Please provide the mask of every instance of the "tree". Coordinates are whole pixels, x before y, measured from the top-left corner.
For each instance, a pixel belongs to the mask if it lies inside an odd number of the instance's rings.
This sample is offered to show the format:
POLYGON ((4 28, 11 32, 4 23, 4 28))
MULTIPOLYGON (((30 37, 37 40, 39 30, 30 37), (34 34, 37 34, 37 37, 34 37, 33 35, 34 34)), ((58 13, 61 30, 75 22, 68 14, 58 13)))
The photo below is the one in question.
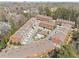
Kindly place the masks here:
POLYGON ((72 57, 76 57, 76 50, 74 50, 74 49, 71 45, 71 44, 67 45, 62 46, 60 50, 56 51, 55 50, 55 54, 54 57, 61 58, 67 58, 72 57))
POLYGON ((23 13, 24 16, 28 19, 30 19, 32 17, 31 13, 23 13))
POLYGON ((4 36, 0 42, 0 49, 2 49, 6 47, 9 40, 10 34, 8 32, 8 34, 4 36))
POLYGON ((46 15, 49 16, 51 16, 51 12, 49 8, 47 7, 45 7, 44 10, 46 11, 46 15))
POLYGON ((75 42, 79 37, 79 31, 73 31, 73 37, 72 37, 75 42))
POLYGON ((72 7, 72 9, 70 9, 70 17, 69 17, 71 21, 74 21, 75 23, 75 27, 77 27, 78 22, 77 21, 79 14, 79 13, 76 9, 75 11, 72 7))
POLYGON ((72 8, 71 9, 63 8, 59 7, 61 8, 57 8, 57 10, 52 13, 52 17, 53 15, 54 17, 63 19, 67 20, 76 21, 76 19, 79 15, 79 12, 78 12, 72 8))
POLYGON ((49 8, 46 6, 40 6, 39 9, 39 14, 43 15, 42 14, 44 15, 51 16, 51 12, 49 8))
POLYGON ((0 21, 1 21, 7 22, 7 20, 5 16, 6 16, 6 14, 4 10, 5 9, 0 9, 0 21))
POLYGON ((44 12, 43 7, 44 6, 40 6, 39 9, 39 13, 40 15, 43 14, 43 10, 44 12))
POLYGON ((70 11, 68 9, 64 8, 57 8, 57 10, 52 13, 52 17, 53 16, 57 18, 66 19, 66 20, 69 19, 70 13, 70 11))
POLYGON ((10 35, 14 34, 17 29, 15 26, 15 25, 11 19, 10 21, 11 29, 9 33, 10 33, 10 35))
POLYGON ((77 19, 79 15, 79 12, 76 10, 72 8, 68 9, 67 8, 63 8, 59 7, 61 8, 57 8, 57 10, 51 13, 51 16, 55 19, 60 18, 61 19, 73 21, 75 22, 75 27, 77 27, 78 23, 77 24, 77 19))

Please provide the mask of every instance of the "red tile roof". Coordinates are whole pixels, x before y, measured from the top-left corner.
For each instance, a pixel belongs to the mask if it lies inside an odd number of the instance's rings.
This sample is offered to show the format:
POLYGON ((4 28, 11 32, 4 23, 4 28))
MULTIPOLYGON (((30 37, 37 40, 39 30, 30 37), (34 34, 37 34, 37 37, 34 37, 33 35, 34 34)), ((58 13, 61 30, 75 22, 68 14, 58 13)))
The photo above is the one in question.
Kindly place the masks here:
POLYGON ((67 24, 73 25, 74 27, 75 24, 76 23, 71 21, 60 19, 55 20, 60 23, 67 24))
POLYGON ((49 22, 47 21, 52 20, 52 17, 48 16, 39 15, 35 16, 37 19, 38 20, 44 21, 49 22))
MULTIPOLYGON (((21 47, 22 48, 15 49, 12 51, 11 51, 9 55, 7 53, 5 57, 36 57, 34 56, 39 55, 50 52, 52 50, 56 47, 55 46, 53 43, 54 43, 58 45, 63 44, 68 33, 71 28, 71 26, 72 22, 69 23, 69 22, 65 24, 63 24, 63 27, 58 27, 53 31, 55 31, 54 35, 52 32, 53 35, 51 37, 51 41, 46 39, 41 40, 43 39, 37 41, 33 41, 29 44, 27 44, 21 47)), ((52 25, 47 22, 39 21, 39 20, 34 20, 37 18, 33 18, 31 19, 27 22, 14 34, 10 37, 11 40, 15 42, 15 41, 19 41, 23 40, 24 33, 27 33, 28 35, 28 31, 30 27, 32 27, 33 23, 34 25, 34 21, 36 21, 38 23, 39 22, 39 26, 40 26, 44 27, 48 29, 52 29, 54 27, 52 25)), ((40 15, 39 16, 43 18, 41 19, 44 20, 48 21, 48 19, 52 19, 50 17, 48 18, 44 17, 40 15)), ((67 21, 63 21, 64 23, 67 21)), ((38 16, 36 17, 38 18, 38 16)))
POLYGON ((66 36, 66 35, 61 32, 58 32, 58 33, 52 36, 52 41, 54 39, 58 39, 55 41, 59 40, 61 42, 59 43, 64 43, 66 36))
POLYGON ((58 45, 61 44, 62 41, 61 41, 59 37, 53 37, 55 38, 51 38, 53 43, 58 44, 58 45))
MULTIPOLYGON (((34 20, 37 21, 37 22, 39 21, 34 19, 36 19, 37 18, 32 18, 24 24, 19 30, 14 33, 16 34, 13 34, 10 38, 11 41, 13 42, 17 41, 15 42, 18 42, 24 39, 24 34, 28 33, 29 29, 30 28, 31 28, 34 22, 33 23, 34 20)), ((26 36, 27 36, 27 35, 26 34, 26 36)))
POLYGON ((63 43, 67 40, 65 40, 67 36, 69 31, 70 31, 71 27, 66 28, 65 26, 61 26, 63 27, 59 26, 53 31, 55 32, 51 34, 53 34, 50 39, 54 42, 52 43, 61 44, 59 43, 63 44, 65 44, 63 43))
MULTIPOLYGON (((18 42, 24 39, 24 33, 25 34, 29 34, 27 33, 29 32, 31 27, 32 27, 35 22, 39 23, 39 27, 40 26, 44 27, 48 29, 52 29, 54 27, 52 25, 47 22, 43 22, 38 20, 35 19, 37 18, 32 18, 24 24, 17 32, 16 30, 16 33, 11 36, 10 39, 10 40, 14 42, 17 41, 18 42)), ((25 35, 26 38, 27 35, 25 35)))
POLYGON ((51 30, 53 29, 53 25, 49 24, 51 23, 45 22, 40 22, 39 26, 42 27, 44 27, 51 30))
POLYGON ((5 54, 1 54, 0 52, 0 57, 9 57, 7 58, 12 57, 10 58, 15 57, 13 58, 18 57, 22 57, 20 58, 25 57, 38 57, 39 55, 46 54, 51 51, 54 50, 55 47, 54 46, 52 42, 48 40, 38 40, 40 41, 35 41, 30 44, 25 45, 18 48, 14 49, 13 48, 8 50, 5 54))

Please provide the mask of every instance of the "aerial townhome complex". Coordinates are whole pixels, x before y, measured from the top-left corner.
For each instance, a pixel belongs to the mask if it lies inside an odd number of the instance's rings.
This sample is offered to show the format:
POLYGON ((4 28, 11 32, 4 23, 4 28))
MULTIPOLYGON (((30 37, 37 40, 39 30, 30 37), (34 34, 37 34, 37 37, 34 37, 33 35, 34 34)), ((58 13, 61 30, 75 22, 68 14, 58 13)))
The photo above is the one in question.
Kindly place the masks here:
POLYGON ((4 52, 7 50, 5 50, 3 51, 4 55, 1 53, 0 52, 0 57, 41 57, 41 55, 48 54, 49 52, 54 51, 55 48, 61 48, 62 45, 67 44, 69 44, 67 43, 71 40, 67 38, 71 37, 69 36, 72 30, 72 28, 75 24, 75 22, 63 20, 61 19, 53 20, 52 17, 40 15, 36 15, 38 16, 33 17, 26 22, 23 26, 10 37, 9 44, 12 45, 6 48, 9 49, 6 53, 4 52), (18 44, 18 43, 20 43, 19 47, 18 44))

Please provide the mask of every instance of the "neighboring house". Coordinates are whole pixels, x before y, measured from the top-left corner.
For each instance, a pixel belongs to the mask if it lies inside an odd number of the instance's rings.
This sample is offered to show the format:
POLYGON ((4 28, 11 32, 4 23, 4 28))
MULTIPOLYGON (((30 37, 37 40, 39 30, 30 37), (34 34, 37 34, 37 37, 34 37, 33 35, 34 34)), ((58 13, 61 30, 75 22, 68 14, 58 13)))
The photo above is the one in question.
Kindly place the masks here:
POLYGON ((50 36, 49 39, 50 40, 56 45, 58 46, 56 47, 59 47, 64 44, 66 44, 64 43, 70 39, 65 38, 68 37, 69 32, 71 32, 71 28, 70 24, 67 28, 67 25, 60 25, 62 26, 58 26, 48 35, 50 36))
POLYGON ((54 25, 52 26, 50 23, 46 22, 48 23, 44 22, 43 22, 39 20, 36 19, 38 18, 32 18, 26 22, 17 32, 16 30, 16 33, 10 37, 10 40, 13 42, 19 42, 23 44, 25 44, 32 41, 32 37, 38 32, 39 27, 42 27, 47 29, 52 30, 54 25))
POLYGON ((38 19, 37 20, 48 22, 53 19, 51 18, 53 17, 41 15, 36 15, 38 16, 34 16, 38 19))
POLYGON ((21 58, 19 57, 23 58, 27 58, 38 57, 42 57, 45 53, 47 55, 50 51, 54 51, 54 47, 55 47, 51 41, 47 40, 37 40, 39 41, 35 41, 30 44, 25 45, 17 48, 9 48, 9 50, 7 49, 5 50, 4 48, 4 50, 1 54, 0 52, 0 57, 5 57, 8 58, 6 57, 10 58, 8 57, 13 58, 21 58), (6 51, 8 52, 5 52, 6 51))
POLYGON ((52 30, 54 25, 51 24, 47 22, 43 22, 41 21, 39 25, 41 27, 42 27, 52 30))
POLYGON ((58 19, 56 20, 57 24, 62 24, 60 25, 65 24, 67 24, 68 26, 68 24, 72 26, 73 28, 75 26, 75 22, 70 21, 61 19, 58 19))
POLYGON ((25 41, 26 41, 27 44, 29 42, 33 40, 30 40, 31 38, 34 34, 34 32, 35 34, 38 28, 39 22, 38 20, 34 20, 37 18, 32 18, 24 24, 17 32, 16 30, 16 33, 10 37, 10 40, 14 42, 22 42, 20 43, 25 44, 24 40, 25 41))
MULTIPOLYGON (((16 43, 20 42, 23 46, 19 49, 18 47, 18 51, 20 52, 16 53, 15 51, 14 55, 12 51, 12 54, 11 55, 7 55, 7 53, 5 57, 9 56, 12 57, 19 57, 17 56, 15 55, 21 55, 20 58, 21 56, 24 57, 33 57, 38 56, 43 54, 47 54, 56 48, 61 48, 61 45, 63 45, 67 42, 66 41, 70 40, 66 37, 70 37, 68 36, 71 31, 72 27, 73 25, 74 27, 74 22, 70 22, 66 21, 61 22, 61 25, 57 25, 56 24, 56 28, 54 28, 55 25, 50 24, 49 21, 50 20, 52 20, 52 18, 47 16, 48 17, 44 16, 44 18, 41 14, 40 16, 36 17, 38 16, 32 18, 26 22, 23 26, 10 37, 10 42, 14 42, 12 43, 16 42, 16 43), (47 37, 43 38, 40 37, 44 37, 45 34, 46 36, 47 37), (12 56, 13 54, 14 56, 12 56), (47 33, 48 32, 50 33, 47 33)), ((59 20, 58 22, 60 22, 59 20)), ((14 50, 16 51, 16 49, 14 50)))

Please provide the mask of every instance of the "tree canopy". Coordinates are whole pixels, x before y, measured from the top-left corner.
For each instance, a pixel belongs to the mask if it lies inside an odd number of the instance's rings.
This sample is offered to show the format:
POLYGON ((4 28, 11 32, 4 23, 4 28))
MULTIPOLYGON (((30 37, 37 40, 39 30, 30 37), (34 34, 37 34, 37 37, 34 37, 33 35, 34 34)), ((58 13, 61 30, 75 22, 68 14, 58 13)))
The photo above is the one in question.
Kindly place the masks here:
POLYGON ((53 12, 52 16, 55 16, 56 18, 69 19, 70 14, 69 16, 70 11, 68 9, 64 8, 57 8, 57 10, 53 12))
POLYGON ((76 51, 70 44, 68 45, 62 46, 60 50, 56 51, 55 52, 53 56, 53 57, 58 58, 65 58, 76 57, 76 51))

